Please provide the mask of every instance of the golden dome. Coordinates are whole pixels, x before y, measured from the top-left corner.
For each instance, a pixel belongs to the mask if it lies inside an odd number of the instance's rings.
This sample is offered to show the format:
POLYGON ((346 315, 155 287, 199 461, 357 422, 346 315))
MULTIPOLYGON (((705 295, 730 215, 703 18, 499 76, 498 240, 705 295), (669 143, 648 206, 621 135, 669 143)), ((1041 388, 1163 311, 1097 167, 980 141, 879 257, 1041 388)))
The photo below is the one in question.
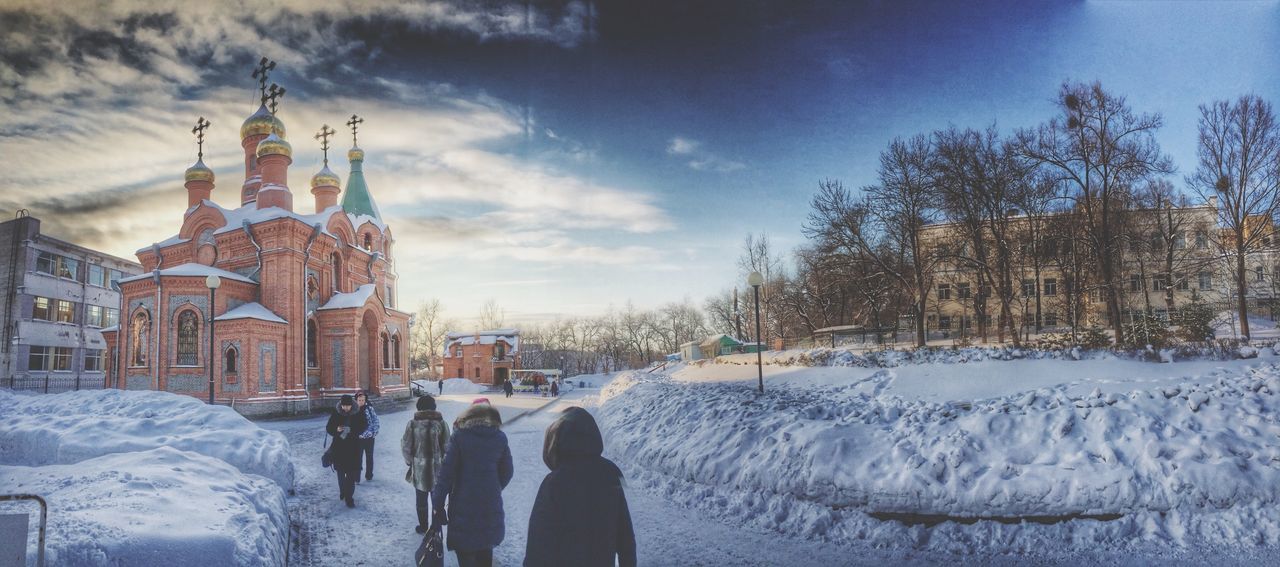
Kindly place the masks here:
POLYGON ((284 124, 263 105, 252 115, 246 119, 242 126, 240 132, 242 140, 255 135, 266 135, 274 133, 282 138, 286 135, 284 124))
POLYGON ((184 176, 185 182, 202 181, 211 183, 214 182, 214 172, 204 164, 202 160, 198 160, 196 164, 187 169, 184 176))
POLYGON ((340 182, 340 178, 326 166, 311 178, 311 188, 326 187, 339 187, 340 182))
POLYGON ((348 157, 349 161, 363 161, 364 157, 364 151, 358 147, 354 147, 348 151, 348 157))
POLYGON ((275 133, 271 133, 269 136, 258 143, 256 151, 256 157, 261 158, 267 155, 283 155, 291 158, 292 152, 291 145, 275 133))

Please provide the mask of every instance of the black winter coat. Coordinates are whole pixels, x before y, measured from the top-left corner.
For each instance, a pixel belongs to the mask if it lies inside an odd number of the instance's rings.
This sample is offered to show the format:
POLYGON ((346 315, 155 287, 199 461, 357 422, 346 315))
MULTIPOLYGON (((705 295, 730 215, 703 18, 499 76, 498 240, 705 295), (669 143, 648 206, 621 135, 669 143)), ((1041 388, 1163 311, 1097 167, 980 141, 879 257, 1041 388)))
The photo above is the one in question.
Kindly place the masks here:
POLYGON ((443 463, 431 495, 434 506, 438 508, 447 501, 447 547, 451 550, 474 551, 492 549, 501 543, 505 536, 505 521, 502 492, 513 476, 513 463, 506 436, 500 429, 501 417, 497 410, 488 404, 470 406, 455 421, 453 434, 449 439, 443 463))
POLYGON ((559 566, 613 566, 615 559, 621 567, 634 567, 637 562, 636 544, 627 502, 622 485, 622 473, 612 462, 602 457, 603 446, 601 433, 590 412, 573 406, 548 428, 544 442, 543 458, 551 471, 543 480, 531 512, 524 565, 528 567, 559 566))
POLYGON ((368 423, 364 412, 352 406, 352 411, 348 413, 342 412, 340 407, 336 405, 326 425, 326 430, 333 438, 331 448, 335 470, 360 472, 361 468, 361 456, 358 436, 368 428, 368 423), (347 426, 351 429, 343 435, 338 434, 338 426, 347 426))

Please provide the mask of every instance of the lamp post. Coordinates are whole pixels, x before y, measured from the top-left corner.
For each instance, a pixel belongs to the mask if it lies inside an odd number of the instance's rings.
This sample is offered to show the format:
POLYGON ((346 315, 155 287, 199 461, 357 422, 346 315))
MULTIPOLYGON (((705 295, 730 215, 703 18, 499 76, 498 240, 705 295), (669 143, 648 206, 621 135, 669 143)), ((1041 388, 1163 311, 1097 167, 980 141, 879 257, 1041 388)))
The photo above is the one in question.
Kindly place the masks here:
POLYGON ((755 308, 756 330, 757 360, 758 374, 758 390, 761 395, 764 391, 763 380, 761 342, 761 334, 759 296, 760 286, 764 283, 764 279, 760 272, 754 270, 748 277, 747 283, 754 289, 755 308))
POLYGON ((210 292, 209 315, 209 353, 208 357, 209 379, 209 394, 208 403, 213 406, 215 392, 214 369, 215 355, 216 357, 214 334, 214 318, 216 290, 220 285, 220 278, 216 275, 208 275, 205 282, 210 292))

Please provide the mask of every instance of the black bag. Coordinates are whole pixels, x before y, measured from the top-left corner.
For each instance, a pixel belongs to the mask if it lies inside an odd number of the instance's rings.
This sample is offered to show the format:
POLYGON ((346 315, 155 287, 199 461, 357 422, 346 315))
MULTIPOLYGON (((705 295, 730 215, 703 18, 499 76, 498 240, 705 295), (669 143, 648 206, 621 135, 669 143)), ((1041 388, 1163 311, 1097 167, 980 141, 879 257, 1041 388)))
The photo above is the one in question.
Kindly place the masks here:
MULTIPOLYGON (((332 448, 327 448, 321 456, 321 463, 323 468, 330 468, 333 463, 332 448)), ((327 441, 329 437, 326 433, 325 440, 325 446, 327 447, 327 441)))
POLYGON ((444 545, 441 526, 437 523, 427 531, 415 554, 415 565, 418 567, 444 567, 444 545))

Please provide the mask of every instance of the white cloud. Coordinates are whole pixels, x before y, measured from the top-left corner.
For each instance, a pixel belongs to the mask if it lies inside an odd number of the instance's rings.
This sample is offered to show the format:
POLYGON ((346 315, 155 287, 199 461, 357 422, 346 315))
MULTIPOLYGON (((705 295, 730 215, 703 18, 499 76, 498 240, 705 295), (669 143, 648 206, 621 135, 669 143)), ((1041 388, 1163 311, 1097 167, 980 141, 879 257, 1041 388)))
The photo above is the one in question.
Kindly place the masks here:
POLYGON ((684 137, 676 136, 668 142, 667 151, 669 155, 690 159, 685 163, 693 170, 726 173, 745 169, 746 165, 740 162, 719 156, 704 149, 702 142, 684 137))

